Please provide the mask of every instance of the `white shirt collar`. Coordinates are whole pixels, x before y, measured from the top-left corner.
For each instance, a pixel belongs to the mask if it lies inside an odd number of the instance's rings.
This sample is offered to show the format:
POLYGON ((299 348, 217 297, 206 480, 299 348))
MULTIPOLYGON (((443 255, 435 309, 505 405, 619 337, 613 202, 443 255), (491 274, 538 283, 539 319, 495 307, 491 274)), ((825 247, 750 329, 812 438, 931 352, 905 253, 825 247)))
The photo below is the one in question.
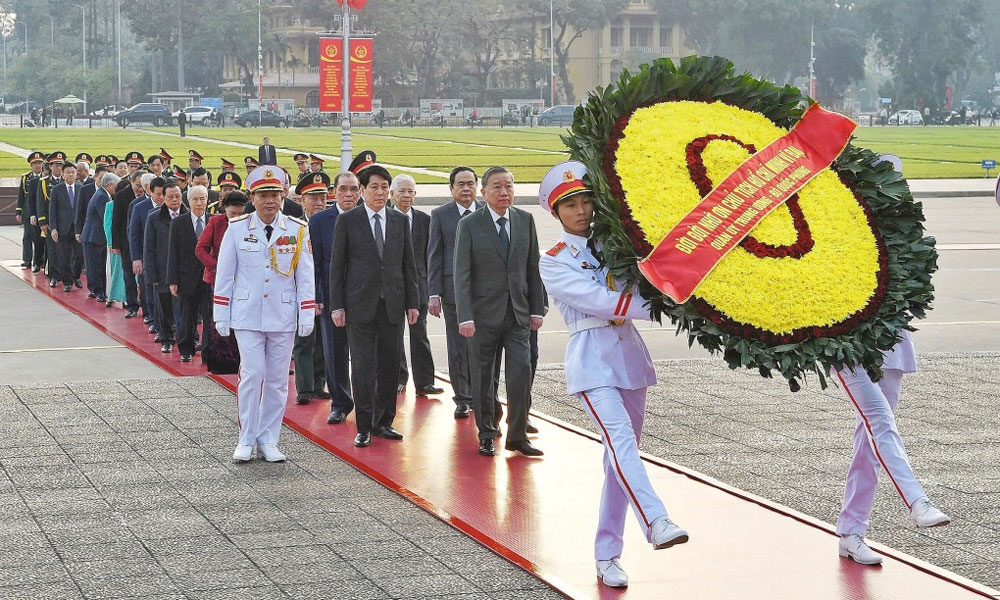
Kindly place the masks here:
POLYGON ((509 207, 503 216, 502 216, 497 213, 487 204, 487 208, 495 224, 499 218, 507 218, 506 223, 510 223, 510 213, 511 211, 509 207))
POLYGON ((455 204, 457 208, 460 217, 466 213, 466 211, 472 212, 476 210, 477 206, 475 200, 468 208, 464 207, 456 201, 455 204))
POLYGON ((387 222, 386 221, 386 217, 385 206, 380 210, 377 213, 374 211, 365 203, 364 206, 367 213, 368 219, 371 220, 375 214, 379 214, 383 223, 387 222))
MULTIPOLYGON (((193 212, 194 211, 189 211, 192 221, 193 225, 197 226, 199 219, 193 212)), ((207 212, 200 217, 201 221, 202 219, 203 224, 207 224, 207 212)))

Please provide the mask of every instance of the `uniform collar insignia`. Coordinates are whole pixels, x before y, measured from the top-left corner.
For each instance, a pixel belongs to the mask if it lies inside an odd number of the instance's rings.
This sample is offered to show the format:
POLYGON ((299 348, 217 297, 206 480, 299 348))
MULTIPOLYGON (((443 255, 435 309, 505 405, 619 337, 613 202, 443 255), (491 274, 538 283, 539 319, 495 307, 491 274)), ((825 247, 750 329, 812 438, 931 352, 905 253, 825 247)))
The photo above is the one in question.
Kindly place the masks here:
POLYGON ((577 248, 574 244, 570 244, 569 246, 570 252, 573 258, 576 258, 580 253, 580 249, 577 248))

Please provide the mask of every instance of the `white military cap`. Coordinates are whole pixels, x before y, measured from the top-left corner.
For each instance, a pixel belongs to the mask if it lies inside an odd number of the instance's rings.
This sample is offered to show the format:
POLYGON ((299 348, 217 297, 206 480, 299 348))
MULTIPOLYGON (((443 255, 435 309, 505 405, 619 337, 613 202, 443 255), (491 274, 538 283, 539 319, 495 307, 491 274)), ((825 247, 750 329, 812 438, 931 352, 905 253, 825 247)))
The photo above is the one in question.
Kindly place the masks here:
POLYGON ((279 167, 271 165, 265 165, 256 168, 248 174, 245 183, 247 191, 252 194, 257 191, 274 190, 281 191, 287 184, 287 178, 285 172, 279 167))
POLYGON ((589 191, 582 178, 587 174, 587 167, 579 161, 568 161, 555 165, 543 178, 539 187, 539 203, 547 211, 553 210, 558 202, 573 195, 589 191))

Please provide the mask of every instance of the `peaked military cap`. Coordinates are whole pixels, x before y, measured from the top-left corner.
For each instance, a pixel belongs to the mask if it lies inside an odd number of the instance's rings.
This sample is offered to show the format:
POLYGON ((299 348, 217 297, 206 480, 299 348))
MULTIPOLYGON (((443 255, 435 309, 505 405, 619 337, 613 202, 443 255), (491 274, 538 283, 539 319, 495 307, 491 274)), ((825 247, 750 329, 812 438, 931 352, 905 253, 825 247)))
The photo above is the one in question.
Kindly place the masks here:
POLYGON ((142 154, 136 151, 132 151, 127 154, 125 158, 126 162, 130 164, 142 164, 145 162, 144 158, 142 154))
POLYGON ((75 162, 85 162, 91 164, 94 162, 92 156, 85 152, 82 152, 77 154, 75 158, 75 162))
POLYGON ((373 151, 367 150, 358 154, 358 155, 352 162, 348 169, 356 175, 360 175, 361 171, 370 166, 376 164, 376 155, 373 151))
POLYGON ((255 168, 247 177, 246 183, 248 190, 251 194, 258 191, 282 191, 287 183, 287 178, 285 174, 281 169, 271 165, 266 165, 255 168))
POLYGON ((46 158, 47 158, 45 154, 39 151, 33 151, 26 159, 29 164, 37 162, 46 162, 46 158))
POLYGON ((327 194, 330 186, 330 178, 325 172, 316 172, 318 173, 308 174, 299 180, 295 188, 296 194, 301 195, 312 193, 320 193, 327 194))
POLYGON ((219 174, 217 182, 218 182, 218 187, 227 186, 232 186, 238 189, 242 186, 242 179, 236 172, 230 171, 226 171, 219 174))
POLYGON ((200 161, 204 160, 203 159, 203 157, 197 151, 192 149, 188 151, 188 158, 200 161))

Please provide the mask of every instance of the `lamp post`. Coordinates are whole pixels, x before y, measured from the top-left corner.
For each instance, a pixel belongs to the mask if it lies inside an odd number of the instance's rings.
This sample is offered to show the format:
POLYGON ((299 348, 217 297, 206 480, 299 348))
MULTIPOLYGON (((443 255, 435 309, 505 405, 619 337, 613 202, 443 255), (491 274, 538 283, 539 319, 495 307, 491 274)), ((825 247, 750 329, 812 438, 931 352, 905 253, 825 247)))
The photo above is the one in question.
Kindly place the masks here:
POLYGON ((262 25, 261 0, 258 0, 258 127, 261 126, 262 116, 263 77, 263 66, 262 43, 262 25))
POLYGON ((0 37, 2 37, 3 65, 3 93, 5 96, 8 90, 7 81, 7 53, 6 40, 15 31, 16 13, 10 13, 0 10, 0 37))
MULTIPOLYGON (((84 67, 85 71, 87 67, 87 38, 86 15, 86 5, 81 5, 73 4, 74 7, 81 9, 82 15, 82 27, 83 31, 82 40, 82 54, 84 67)), ((86 85, 84 85, 83 96, 84 103, 83 110, 84 114, 88 114, 87 107, 87 92, 86 85)))
POLYGON ((554 45, 554 4, 553 0, 550 0, 550 25, 549 29, 550 71, 550 83, 551 91, 550 106, 554 106, 556 99, 556 91, 554 61, 555 52, 554 45))
POLYGON ((340 172, 346 172, 352 161, 351 125, 349 116, 350 102, 350 87, 349 83, 350 77, 350 9, 349 2, 345 1, 342 7, 342 65, 341 69, 342 85, 342 105, 341 109, 342 117, 342 133, 340 163, 340 172))
POLYGON ((122 107, 122 85, 121 62, 121 16, 120 11, 121 5, 121 1, 116 2, 116 42, 117 64, 117 78, 118 82, 117 97, 117 105, 122 107))

